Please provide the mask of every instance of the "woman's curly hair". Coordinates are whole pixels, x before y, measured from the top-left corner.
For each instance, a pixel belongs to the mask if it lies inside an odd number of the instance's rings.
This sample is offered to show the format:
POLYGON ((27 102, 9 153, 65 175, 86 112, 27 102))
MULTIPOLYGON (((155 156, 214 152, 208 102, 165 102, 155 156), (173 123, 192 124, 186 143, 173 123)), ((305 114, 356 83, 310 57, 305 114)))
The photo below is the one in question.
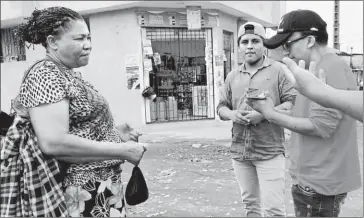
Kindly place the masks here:
POLYGON ((14 30, 15 38, 21 43, 28 42, 32 44, 41 44, 46 47, 47 36, 52 35, 56 36, 66 27, 65 25, 71 20, 83 20, 82 16, 78 13, 68 8, 62 7, 51 7, 40 10, 35 9, 29 18, 24 18, 28 21, 21 24, 14 30))

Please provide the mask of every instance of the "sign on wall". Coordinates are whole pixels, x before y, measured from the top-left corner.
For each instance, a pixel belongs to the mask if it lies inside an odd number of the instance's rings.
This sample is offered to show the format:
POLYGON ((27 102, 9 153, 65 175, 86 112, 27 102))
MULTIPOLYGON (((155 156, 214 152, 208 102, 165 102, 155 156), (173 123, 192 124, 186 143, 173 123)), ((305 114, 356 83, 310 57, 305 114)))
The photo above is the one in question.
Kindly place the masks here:
POLYGON ((200 30, 202 25, 201 22, 201 7, 187 7, 187 26, 189 30, 200 30))
POLYGON ((215 60, 215 66, 223 66, 224 64, 224 55, 216 55, 214 56, 215 60))
POLYGON ((140 89, 139 72, 139 59, 138 55, 130 54, 126 55, 125 58, 126 72, 127 78, 127 87, 129 90, 132 89, 140 89))
POLYGON ((210 28, 219 26, 219 18, 218 13, 214 12, 205 12, 201 10, 188 10, 185 12, 174 12, 156 11, 152 11, 136 12, 137 19, 139 26, 158 27, 186 27, 194 29, 200 29, 204 27, 210 28))

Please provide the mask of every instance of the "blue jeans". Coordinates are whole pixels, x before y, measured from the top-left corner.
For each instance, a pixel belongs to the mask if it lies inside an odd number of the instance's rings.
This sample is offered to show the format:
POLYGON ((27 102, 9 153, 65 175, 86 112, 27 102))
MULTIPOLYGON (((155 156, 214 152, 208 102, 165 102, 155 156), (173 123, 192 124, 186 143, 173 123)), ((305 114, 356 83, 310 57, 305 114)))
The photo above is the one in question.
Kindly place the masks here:
POLYGON ((308 187, 303 187, 299 185, 292 185, 292 195, 294 203, 295 213, 296 217, 338 217, 340 210, 341 206, 342 206, 347 195, 347 193, 340 194, 331 196, 326 196, 318 193, 308 187))
POLYGON ((237 161, 233 159, 233 166, 236 177, 240 187, 243 204, 245 211, 247 217, 262 217, 260 216, 271 217, 280 216, 282 217, 286 216, 284 199, 285 193, 284 187, 285 183, 285 177, 284 173, 285 167, 285 159, 282 153, 273 158, 267 160, 245 161, 237 161))

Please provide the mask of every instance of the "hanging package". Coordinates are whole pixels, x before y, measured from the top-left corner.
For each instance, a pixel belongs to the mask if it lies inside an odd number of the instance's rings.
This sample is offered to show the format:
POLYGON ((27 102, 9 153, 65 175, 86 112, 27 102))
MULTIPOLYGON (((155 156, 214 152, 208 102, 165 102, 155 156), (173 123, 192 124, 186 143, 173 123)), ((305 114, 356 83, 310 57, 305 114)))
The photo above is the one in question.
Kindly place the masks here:
POLYGON ((142 173, 142 172, 138 166, 134 166, 131 177, 127 185, 125 194, 126 202, 130 205, 136 205, 144 202, 148 199, 149 195, 148 186, 147 188, 146 182, 142 173))

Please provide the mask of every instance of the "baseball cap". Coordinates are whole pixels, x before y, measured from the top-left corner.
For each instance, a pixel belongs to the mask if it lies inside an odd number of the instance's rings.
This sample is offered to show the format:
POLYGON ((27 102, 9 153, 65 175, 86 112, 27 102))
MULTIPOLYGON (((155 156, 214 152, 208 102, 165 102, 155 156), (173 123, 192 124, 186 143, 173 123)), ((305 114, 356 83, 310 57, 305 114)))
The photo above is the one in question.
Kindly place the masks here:
POLYGON ((308 31, 318 32, 321 31, 326 31, 326 23, 318 14, 313 11, 309 10, 296 10, 288 13, 282 16, 281 20, 278 26, 277 34, 274 36, 268 39, 264 42, 265 47, 269 49, 274 49, 280 46, 287 41, 293 32, 308 31))
POLYGON ((266 37, 265 29, 264 28, 261 24, 253 22, 247 22, 239 28, 238 34, 238 38, 246 34, 254 34, 260 36, 265 39, 266 37))

